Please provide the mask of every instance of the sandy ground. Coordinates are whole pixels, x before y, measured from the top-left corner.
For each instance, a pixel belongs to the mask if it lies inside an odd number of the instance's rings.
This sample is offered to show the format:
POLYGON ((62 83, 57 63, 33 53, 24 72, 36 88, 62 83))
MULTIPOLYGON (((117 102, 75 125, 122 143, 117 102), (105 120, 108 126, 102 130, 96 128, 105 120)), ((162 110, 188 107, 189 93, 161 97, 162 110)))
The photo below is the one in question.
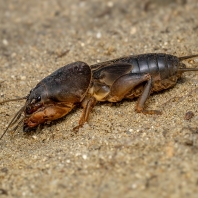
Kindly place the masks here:
MULTIPOLYGON (((14 134, 7 133, 0 142, 0 197, 82 197, 86 198, 121 197, 127 198, 140 197, 189 197, 198 197, 198 129, 197 125, 198 111, 198 75, 194 72, 187 72, 174 88, 151 96, 147 103, 149 109, 160 109, 164 114, 160 116, 139 114, 134 112, 135 101, 124 101, 114 105, 106 103, 97 105, 92 112, 88 123, 75 134, 71 129, 78 124, 82 109, 78 108, 64 118, 50 124, 46 125, 42 129, 28 135, 24 133, 21 128, 14 134), (192 111, 195 116, 188 120, 183 119, 187 111, 192 111)), ((59 1, 47 0, 12 0, 8 1, 0 0, 0 100, 25 96, 44 77, 63 65, 79 60, 84 61, 90 64, 131 54, 155 52, 164 52, 179 56, 188 55, 198 53, 198 0, 177 0, 173 1, 151 0, 142 1, 118 0, 107 1, 103 0, 84 1, 76 0, 59 1)), ((15 113, 25 102, 19 101, 0 105, 0 132, 2 133, 15 113)), ((198 59, 186 62, 188 67, 198 66, 198 59)))

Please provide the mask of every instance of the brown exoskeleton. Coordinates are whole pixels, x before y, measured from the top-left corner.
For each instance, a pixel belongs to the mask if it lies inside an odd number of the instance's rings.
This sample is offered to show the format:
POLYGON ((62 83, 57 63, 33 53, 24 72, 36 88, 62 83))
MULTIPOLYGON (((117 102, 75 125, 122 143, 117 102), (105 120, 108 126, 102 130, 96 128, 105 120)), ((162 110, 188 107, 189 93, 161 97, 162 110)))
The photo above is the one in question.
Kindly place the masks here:
MULTIPOLYGON (((62 117, 70 112, 74 108, 76 104, 81 103, 87 93, 90 83, 92 76, 91 69, 86 63, 82 62, 75 62, 60 68, 39 82, 30 92, 26 97, 20 99, 26 99, 25 105, 19 110, 11 121, 6 129, 0 139, 1 139, 8 129, 20 119, 23 112, 24 114, 24 118, 22 118, 17 126, 14 130, 19 126, 21 122, 24 122, 23 127, 23 131, 27 132, 33 129, 39 125, 48 121, 55 120, 62 117)), ((1 102, 13 101, 18 99, 14 99, 1 102)))
POLYGON ((185 64, 182 61, 190 58, 197 57, 198 55, 179 57, 167 54, 159 54, 152 53, 150 54, 143 54, 135 56, 128 56, 104 62, 90 66, 83 62, 74 62, 59 69, 39 82, 30 92, 30 94, 22 99, 26 99, 25 105, 19 110, 6 129, 0 139, 1 139, 11 125, 15 124, 20 118, 22 113, 24 112, 24 118, 19 123, 24 122, 23 129, 26 132, 30 131, 39 125, 48 121, 55 120, 64 116, 70 112, 79 102, 83 108, 83 112, 78 125, 81 126, 88 120, 89 114, 92 109, 98 101, 118 102, 125 98, 132 99, 135 97, 139 97, 137 104, 135 108, 137 112, 141 112, 147 114, 161 114, 161 112, 156 110, 148 110, 144 108, 144 104, 151 93, 156 92, 173 87, 181 76, 183 72, 190 71, 198 71, 198 68, 186 68, 185 64))

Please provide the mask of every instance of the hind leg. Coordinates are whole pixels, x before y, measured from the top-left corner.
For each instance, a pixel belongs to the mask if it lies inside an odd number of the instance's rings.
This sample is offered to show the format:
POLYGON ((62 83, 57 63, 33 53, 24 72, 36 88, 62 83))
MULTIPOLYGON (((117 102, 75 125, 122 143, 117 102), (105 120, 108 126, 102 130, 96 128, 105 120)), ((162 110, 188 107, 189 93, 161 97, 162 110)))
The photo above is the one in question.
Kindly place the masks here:
POLYGON ((109 93, 107 97, 106 98, 107 101, 112 102, 116 102, 120 101, 125 98, 126 95, 138 85, 142 83, 143 82, 147 81, 152 77, 148 74, 142 74, 131 73, 124 75, 117 79, 112 85, 109 93))
POLYGON ((145 103, 150 94, 151 89, 152 85, 152 79, 150 75, 151 74, 147 74, 143 73, 141 74, 131 73, 123 76, 122 76, 114 82, 112 86, 109 94, 107 98, 106 99, 111 102, 116 102, 120 101, 125 98, 126 95, 137 86, 146 81, 148 81, 147 82, 143 90, 142 94, 139 98, 135 109, 137 112, 141 112, 145 114, 161 114, 161 112, 157 110, 145 110, 145 103))
POLYGON ((152 85, 152 78, 150 78, 147 82, 147 83, 144 88, 142 94, 139 98, 136 106, 135 109, 137 112, 141 112, 145 114, 155 114, 160 115, 162 114, 161 111, 155 110, 145 110, 144 105, 145 107, 145 103, 148 98, 150 95, 150 93, 152 85))

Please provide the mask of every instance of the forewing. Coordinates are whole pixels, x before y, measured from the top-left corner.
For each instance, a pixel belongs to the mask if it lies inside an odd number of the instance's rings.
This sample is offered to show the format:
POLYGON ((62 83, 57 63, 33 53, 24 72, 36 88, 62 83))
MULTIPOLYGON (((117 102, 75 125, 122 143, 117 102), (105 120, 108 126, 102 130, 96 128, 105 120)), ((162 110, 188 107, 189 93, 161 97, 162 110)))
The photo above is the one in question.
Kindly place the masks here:
POLYGON ((131 72, 133 67, 131 64, 125 63, 115 63, 98 69, 93 72, 93 79, 98 80, 102 83, 106 83, 104 84, 111 86, 115 80, 124 75, 131 72))

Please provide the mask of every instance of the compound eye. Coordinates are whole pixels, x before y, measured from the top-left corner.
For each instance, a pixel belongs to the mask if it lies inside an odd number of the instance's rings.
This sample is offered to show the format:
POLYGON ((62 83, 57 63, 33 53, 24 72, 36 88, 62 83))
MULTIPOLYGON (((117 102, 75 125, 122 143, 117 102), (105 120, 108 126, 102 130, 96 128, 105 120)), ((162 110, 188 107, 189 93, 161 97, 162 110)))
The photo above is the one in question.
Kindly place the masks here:
POLYGON ((39 95, 37 98, 31 99, 33 100, 29 103, 31 104, 35 104, 41 101, 41 97, 39 95))
POLYGON ((36 98, 36 102, 40 102, 41 100, 41 96, 39 96, 36 98))

